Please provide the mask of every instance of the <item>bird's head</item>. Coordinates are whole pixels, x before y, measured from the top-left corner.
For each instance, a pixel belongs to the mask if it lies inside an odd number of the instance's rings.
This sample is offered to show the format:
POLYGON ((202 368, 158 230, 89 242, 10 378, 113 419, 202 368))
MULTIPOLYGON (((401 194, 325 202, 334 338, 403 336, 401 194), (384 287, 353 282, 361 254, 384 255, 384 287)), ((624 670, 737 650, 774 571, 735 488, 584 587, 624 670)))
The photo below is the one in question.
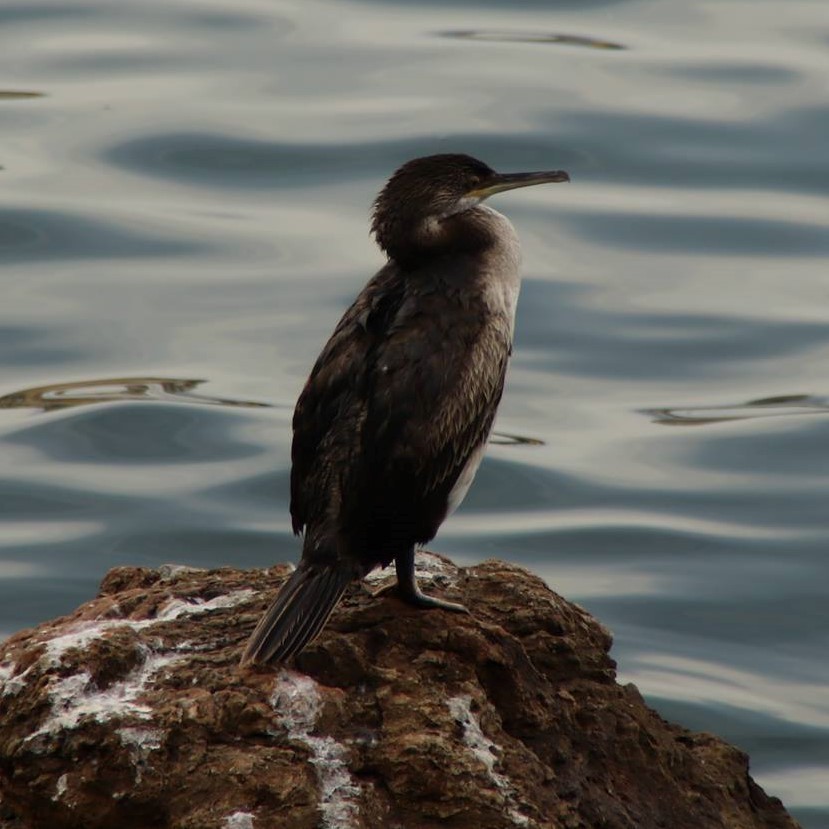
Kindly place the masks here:
POLYGON ((413 245, 428 244, 429 239, 439 237, 441 223, 474 208, 490 196, 503 191, 545 183, 569 181, 568 173, 561 171, 499 174, 483 162, 464 154, 440 154, 413 159, 402 166, 393 174, 374 202, 372 229, 379 246, 393 258, 397 258, 413 245))

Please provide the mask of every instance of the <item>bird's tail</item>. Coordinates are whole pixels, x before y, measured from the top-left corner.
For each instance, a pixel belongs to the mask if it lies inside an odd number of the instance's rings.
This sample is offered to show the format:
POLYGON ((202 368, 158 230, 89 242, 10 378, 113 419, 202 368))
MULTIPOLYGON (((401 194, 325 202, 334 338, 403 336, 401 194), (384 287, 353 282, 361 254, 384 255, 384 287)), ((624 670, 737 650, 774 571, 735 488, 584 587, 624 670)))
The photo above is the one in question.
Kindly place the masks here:
POLYGON ((349 583, 356 576, 351 568, 335 565, 317 566, 300 564, 282 588, 274 601, 259 622, 248 642, 240 664, 282 662, 298 652, 319 634, 349 583))

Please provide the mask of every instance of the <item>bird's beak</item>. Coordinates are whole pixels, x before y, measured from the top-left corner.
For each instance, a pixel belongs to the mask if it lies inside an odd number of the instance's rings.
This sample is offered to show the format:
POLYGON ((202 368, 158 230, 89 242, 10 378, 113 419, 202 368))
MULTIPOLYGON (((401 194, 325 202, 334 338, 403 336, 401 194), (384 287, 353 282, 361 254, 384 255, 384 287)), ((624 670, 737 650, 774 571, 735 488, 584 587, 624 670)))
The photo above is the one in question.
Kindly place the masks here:
POLYGON ((495 174, 481 186, 471 191, 467 195, 471 197, 483 200, 499 192, 546 183, 569 182, 570 178, 566 171, 547 171, 523 173, 495 174))

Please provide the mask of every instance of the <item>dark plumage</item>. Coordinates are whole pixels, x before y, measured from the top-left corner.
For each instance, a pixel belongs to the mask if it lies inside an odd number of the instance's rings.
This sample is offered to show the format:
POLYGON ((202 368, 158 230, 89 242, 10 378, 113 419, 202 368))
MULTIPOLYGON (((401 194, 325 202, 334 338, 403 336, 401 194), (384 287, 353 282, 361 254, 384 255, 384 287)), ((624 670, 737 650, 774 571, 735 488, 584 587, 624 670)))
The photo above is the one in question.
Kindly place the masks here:
POLYGON ((372 231, 390 260, 368 283, 340 321, 318 359, 298 401, 293 420, 291 511, 294 532, 305 534, 301 562, 255 630, 243 655, 243 663, 281 661, 298 651, 318 634, 349 582, 395 560, 400 597, 417 605, 463 611, 464 607, 422 595, 414 579, 414 548, 432 539, 446 516, 461 501, 480 461, 502 393, 511 344, 519 277, 519 244, 507 219, 479 203, 494 192, 543 182, 569 180, 563 172, 499 175, 481 162, 464 155, 439 155, 409 161, 394 174, 375 202, 372 231))

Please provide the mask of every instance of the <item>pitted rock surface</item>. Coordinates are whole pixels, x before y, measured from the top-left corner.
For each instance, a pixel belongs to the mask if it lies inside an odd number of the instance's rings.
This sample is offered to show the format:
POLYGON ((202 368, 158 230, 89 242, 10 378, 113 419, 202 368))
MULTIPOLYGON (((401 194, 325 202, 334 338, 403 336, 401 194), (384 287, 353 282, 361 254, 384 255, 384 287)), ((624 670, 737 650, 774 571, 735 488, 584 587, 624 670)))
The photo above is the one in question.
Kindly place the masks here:
POLYGON ((797 826, 777 799, 769 797, 749 777, 747 756, 710 735, 692 733, 667 723, 645 705, 635 687, 616 685, 610 634, 581 608, 562 599, 526 570, 495 560, 461 570, 442 557, 424 553, 417 560, 426 591, 465 603, 471 616, 413 609, 390 596, 374 599, 364 585, 351 588, 320 637, 285 668, 240 670, 237 663, 244 641, 289 571, 286 566, 263 571, 116 568, 105 577, 99 596, 70 615, 17 634, 0 646, 0 826, 4 829, 152 829, 159 826, 180 829, 430 829, 440 827, 459 829, 792 829, 797 826))

